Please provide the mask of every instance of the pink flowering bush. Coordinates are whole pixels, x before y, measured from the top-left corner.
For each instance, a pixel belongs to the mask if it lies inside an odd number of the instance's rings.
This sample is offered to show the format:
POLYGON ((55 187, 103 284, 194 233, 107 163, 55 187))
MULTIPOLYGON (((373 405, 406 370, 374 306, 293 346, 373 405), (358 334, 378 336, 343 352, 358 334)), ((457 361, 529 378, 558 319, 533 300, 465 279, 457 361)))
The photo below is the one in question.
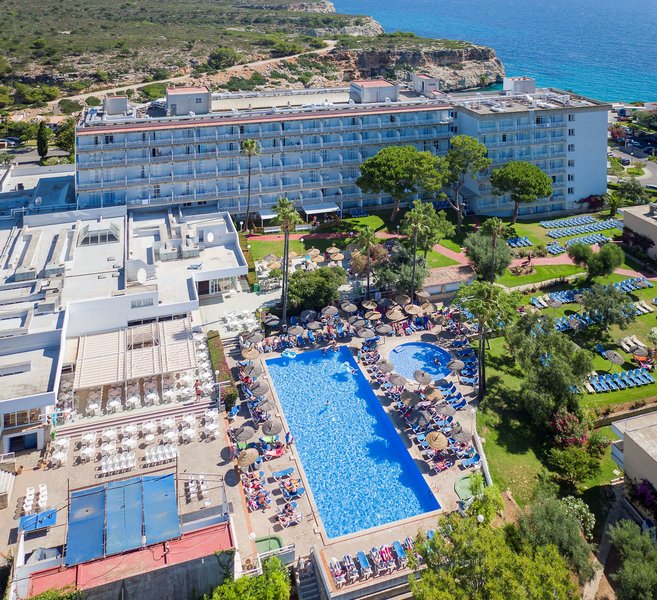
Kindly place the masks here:
POLYGON ((587 445, 590 430, 587 422, 579 418, 576 414, 568 412, 566 409, 561 409, 555 413, 549 425, 549 428, 553 435, 553 443, 555 447, 562 449, 574 446, 578 447, 582 447, 587 445))

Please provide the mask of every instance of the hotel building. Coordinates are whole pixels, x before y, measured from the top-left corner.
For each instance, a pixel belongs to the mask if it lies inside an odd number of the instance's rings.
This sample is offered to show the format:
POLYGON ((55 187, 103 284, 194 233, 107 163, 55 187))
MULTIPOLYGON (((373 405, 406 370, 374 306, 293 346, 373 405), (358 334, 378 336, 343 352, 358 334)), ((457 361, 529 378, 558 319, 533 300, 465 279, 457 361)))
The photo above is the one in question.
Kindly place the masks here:
MULTIPOLYGON (((265 220, 274 216, 270 209, 282 195, 292 199, 307 215, 358 208, 374 209, 390 205, 390 197, 365 194, 356 185, 360 163, 389 145, 408 145, 440 155, 447 153, 451 137, 461 133, 474 136, 486 145, 495 167, 511 160, 526 160, 537 164, 553 178, 553 195, 521 210, 525 215, 574 210, 579 199, 606 191, 607 104, 549 88, 537 90, 532 79, 507 78, 503 91, 447 95, 435 90, 440 86, 428 84, 426 75, 421 86, 407 89, 381 80, 352 82, 350 88, 234 94, 212 94, 205 88, 169 88, 165 105, 145 112, 129 106, 126 98, 107 98, 103 110, 90 109, 79 124, 76 137, 76 197, 78 209, 122 205, 133 207, 219 203, 220 208, 242 219, 246 211, 248 163, 240 148, 245 139, 257 139, 262 153, 252 159, 252 210, 265 220)), ((511 200, 493 195, 486 174, 468 183, 464 195, 471 213, 510 215, 511 200)))

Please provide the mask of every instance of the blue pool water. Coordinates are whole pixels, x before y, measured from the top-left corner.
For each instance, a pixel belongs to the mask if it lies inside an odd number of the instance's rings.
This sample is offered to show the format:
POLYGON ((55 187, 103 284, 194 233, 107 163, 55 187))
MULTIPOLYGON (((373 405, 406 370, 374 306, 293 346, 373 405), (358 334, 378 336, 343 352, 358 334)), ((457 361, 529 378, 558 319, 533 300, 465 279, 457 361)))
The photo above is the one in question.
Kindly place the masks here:
POLYGON ((433 344, 420 342, 413 342, 400 345, 393 349, 388 356, 388 360, 394 365, 396 372, 413 382, 414 378, 414 372, 417 370, 423 370, 438 379, 442 378, 448 375, 451 371, 446 366, 452 358, 448 351, 433 344), (435 364, 434 359, 438 360, 440 364, 435 364))
POLYGON ((653 0, 637 0, 627 5, 614 0, 552 0, 548 2, 533 0, 416 0, 409 2, 394 0, 333 0, 338 12, 371 15, 388 31, 411 31, 423 36, 466 40, 494 47, 506 67, 508 75, 524 75, 536 77, 540 86, 554 86, 609 101, 657 100, 657 62, 654 50, 657 3, 653 0))
POLYGON ((267 360, 269 372, 295 440, 296 447, 327 534, 333 538, 414 516, 440 507, 366 379, 359 370, 351 374, 344 363, 358 368, 348 348, 342 346, 338 351, 325 354, 321 351, 300 353, 295 359, 281 358, 267 360))

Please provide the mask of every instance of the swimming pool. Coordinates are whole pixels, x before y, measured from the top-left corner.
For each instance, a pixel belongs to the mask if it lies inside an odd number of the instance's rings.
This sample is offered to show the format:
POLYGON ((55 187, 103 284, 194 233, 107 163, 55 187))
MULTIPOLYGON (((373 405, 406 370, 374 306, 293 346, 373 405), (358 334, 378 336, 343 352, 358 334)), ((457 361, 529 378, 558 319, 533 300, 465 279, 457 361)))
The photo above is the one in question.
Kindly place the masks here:
POLYGON ((388 360, 394 365, 396 372, 414 382, 414 372, 417 370, 422 370, 439 379, 447 376, 451 372, 446 366, 452 358, 448 351, 433 344, 424 342, 410 342, 398 346, 391 351, 388 356, 388 360), (439 364, 433 361, 438 360, 439 364))
POLYGON ((321 350, 301 353, 294 359, 281 357, 267 361, 268 369, 296 443, 296 447, 327 534, 332 538, 393 522, 441 508, 363 374, 358 369, 348 348, 342 347, 325 355, 321 350), (347 365, 357 369, 353 375, 347 365))

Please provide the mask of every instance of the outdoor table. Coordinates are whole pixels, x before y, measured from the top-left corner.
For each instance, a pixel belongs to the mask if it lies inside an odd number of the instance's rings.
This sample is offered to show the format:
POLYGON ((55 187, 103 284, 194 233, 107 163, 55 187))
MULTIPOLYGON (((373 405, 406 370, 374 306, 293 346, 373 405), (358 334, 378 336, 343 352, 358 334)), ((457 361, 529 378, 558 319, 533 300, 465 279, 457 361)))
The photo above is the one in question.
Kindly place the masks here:
POLYGON ((66 458, 66 454, 62 452, 55 452, 52 457, 55 462, 59 465, 61 465, 65 459, 66 458))
POLYGON ((156 424, 152 421, 149 421, 142 424, 142 430, 148 433, 153 433, 155 432, 157 428, 156 424))
POLYGON ((62 449, 68 447, 68 439, 66 438, 59 438, 54 441, 54 444, 57 448, 62 449))
POLYGON ((102 433, 102 438, 105 440, 110 441, 116 439, 116 430, 114 429, 110 429, 105 431, 102 433))
POLYGON ((81 439, 83 443, 88 444, 94 443, 96 439, 96 435, 91 432, 89 432, 82 435, 81 439))
POLYGON ((136 426, 132 424, 125 427, 124 430, 128 435, 133 435, 137 433, 137 428, 136 426))
POLYGON ((87 406, 87 411, 93 414, 97 414, 100 408, 98 404, 96 403, 92 403, 87 406))
POLYGON ((101 451, 104 455, 111 456, 115 454, 116 452, 116 446, 112 443, 109 443, 105 444, 101 447, 101 451))
POLYGON ((149 434, 146 435, 144 439, 147 445, 148 443, 148 445, 152 444, 155 439, 155 437, 154 435, 149 433, 149 434))
POLYGON ((172 431, 167 431, 164 435, 164 437, 167 441, 171 442, 177 439, 177 435, 176 432, 172 431))
POLYGON ((174 419, 170 417, 169 417, 162 420, 162 426, 167 429, 171 429, 175 427, 176 424, 174 419))
POLYGON ((108 402, 108 407, 114 412, 118 411, 121 405, 120 401, 113 399, 108 402))
POLYGON ((190 441, 195 437, 196 433, 197 432, 193 429, 191 428, 187 428, 182 431, 182 433, 183 437, 188 440, 190 441))
POLYGON ((131 396, 127 399, 126 403, 134 407, 135 407, 139 406, 140 402, 140 398, 137 396, 131 396))
POLYGON ((87 446, 82 449, 80 453, 84 458, 89 459, 93 456, 95 452, 93 448, 87 446))
POLYGON ((186 423, 191 425, 192 424, 196 422, 196 417, 193 415, 186 415, 183 417, 183 421, 186 423))
POLYGON ((126 449, 131 450, 135 449, 137 444, 135 440, 131 438, 130 438, 123 440, 122 444, 124 448, 128 448, 126 449))

